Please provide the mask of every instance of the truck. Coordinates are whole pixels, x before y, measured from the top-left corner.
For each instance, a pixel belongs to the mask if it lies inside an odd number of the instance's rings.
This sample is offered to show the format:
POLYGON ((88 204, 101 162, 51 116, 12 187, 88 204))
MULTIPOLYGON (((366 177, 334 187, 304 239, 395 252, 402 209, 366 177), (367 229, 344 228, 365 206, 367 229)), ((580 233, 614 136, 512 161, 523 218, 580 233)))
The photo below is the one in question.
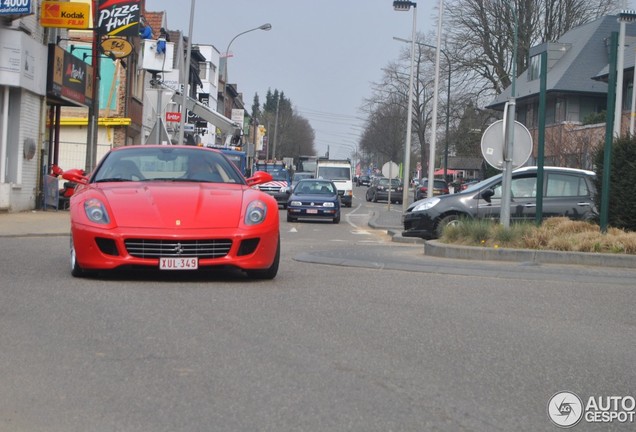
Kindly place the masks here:
POLYGON ((245 177, 249 176, 248 175, 247 170, 247 157, 246 152, 234 147, 226 147, 208 146, 218 150, 225 154, 230 161, 234 163, 234 164, 245 177))
POLYGON ((317 160, 325 160, 328 158, 319 156, 311 155, 301 155, 297 156, 295 170, 295 172, 309 172, 315 174, 316 170, 317 160))
POLYGON ((258 187, 261 191, 265 192, 273 196, 276 200, 283 208, 287 207, 288 192, 291 185, 292 176, 291 171, 283 161, 268 161, 260 160, 255 162, 253 172, 260 171, 264 171, 270 173, 273 177, 273 181, 261 184, 258 187))
POLYGON ((336 186, 343 206, 348 207, 352 206, 353 189, 352 172, 353 171, 351 161, 347 159, 338 160, 332 159, 319 159, 316 163, 316 167, 315 178, 322 179, 330 179, 336 186))

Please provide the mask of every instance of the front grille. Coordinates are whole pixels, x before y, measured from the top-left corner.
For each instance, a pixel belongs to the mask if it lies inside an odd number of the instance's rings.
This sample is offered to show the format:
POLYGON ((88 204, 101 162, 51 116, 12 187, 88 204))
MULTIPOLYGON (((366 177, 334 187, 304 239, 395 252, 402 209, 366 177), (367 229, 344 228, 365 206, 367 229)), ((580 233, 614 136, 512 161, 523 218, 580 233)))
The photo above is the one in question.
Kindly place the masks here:
POLYGON ((260 190, 267 193, 276 192, 280 192, 281 186, 262 186, 261 185, 260 190))
POLYGON ((184 240, 180 241, 170 240, 142 239, 128 239, 124 242, 129 255, 140 258, 181 257, 214 258, 218 258, 226 256, 230 251, 232 244, 232 240, 228 239, 218 239, 184 240))

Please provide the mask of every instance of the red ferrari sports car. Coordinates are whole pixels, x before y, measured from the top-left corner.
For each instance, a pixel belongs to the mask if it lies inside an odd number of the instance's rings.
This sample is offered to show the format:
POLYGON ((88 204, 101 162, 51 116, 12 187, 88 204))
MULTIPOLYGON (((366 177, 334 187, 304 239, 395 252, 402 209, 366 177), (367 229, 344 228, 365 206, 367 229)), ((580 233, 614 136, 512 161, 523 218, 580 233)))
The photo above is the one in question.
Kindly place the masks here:
POLYGON ((186 146, 142 145, 115 148, 108 153, 87 178, 80 169, 63 172, 63 178, 80 184, 70 200, 71 234, 70 250, 72 275, 77 277, 122 267, 141 267, 172 271, 184 271, 217 266, 231 266, 244 270, 250 278, 273 279, 278 271, 280 251, 279 214, 276 199, 252 186, 271 181, 271 174, 258 172, 246 180, 235 165, 220 152, 209 148, 186 146))

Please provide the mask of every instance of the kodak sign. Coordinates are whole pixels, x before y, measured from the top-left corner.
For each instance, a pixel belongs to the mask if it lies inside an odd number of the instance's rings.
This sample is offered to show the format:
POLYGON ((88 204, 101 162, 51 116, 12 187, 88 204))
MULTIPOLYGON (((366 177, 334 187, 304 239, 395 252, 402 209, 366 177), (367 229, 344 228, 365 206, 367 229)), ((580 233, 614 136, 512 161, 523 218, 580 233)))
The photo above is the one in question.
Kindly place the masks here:
POLYGON ((73 2, 65 2, 49 0, 42 1, 42 9, 40 20, 40 24, 44 27, 68 28, 73 29, 85 29, 89 28, 91 23, 90 6, 88 3, 73 2))

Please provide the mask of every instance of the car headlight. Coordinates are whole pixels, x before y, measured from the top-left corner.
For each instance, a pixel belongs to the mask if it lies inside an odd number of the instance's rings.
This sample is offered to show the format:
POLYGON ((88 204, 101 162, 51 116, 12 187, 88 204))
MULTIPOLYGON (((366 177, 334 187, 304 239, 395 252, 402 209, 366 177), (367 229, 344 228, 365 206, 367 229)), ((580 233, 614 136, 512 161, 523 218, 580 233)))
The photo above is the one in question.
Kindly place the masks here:
POLYGON ((297 206, 302 206, 302 202, 298 201, 291 201, 289 204, 289 205, 299 207, 297 206))
POLYGON ((106 224, 110 223, 110 220, 108 214, 104 205, 99 199, 93 198, 85 201, 84 206, 85 213, 88 219, 93 222, 99 224, 106 224))
POLYGON ((246 225, 255 225, 261 223, 265 220, 267 212, 267 205, 261 201, 257 200, 250 203, 247 208, 244 221, 246 225))
POLYGON ((440 198, 432 198, 428 199, 423 200, 413 208, 412 212, 428 210, 436 205, 440 202, 440 198))
POLYGON ((322 206, 327 207, 333 207, 331 208, 335 207, 335 204, 332 202, 326 202, 322 204, 324 205, 322 206))

